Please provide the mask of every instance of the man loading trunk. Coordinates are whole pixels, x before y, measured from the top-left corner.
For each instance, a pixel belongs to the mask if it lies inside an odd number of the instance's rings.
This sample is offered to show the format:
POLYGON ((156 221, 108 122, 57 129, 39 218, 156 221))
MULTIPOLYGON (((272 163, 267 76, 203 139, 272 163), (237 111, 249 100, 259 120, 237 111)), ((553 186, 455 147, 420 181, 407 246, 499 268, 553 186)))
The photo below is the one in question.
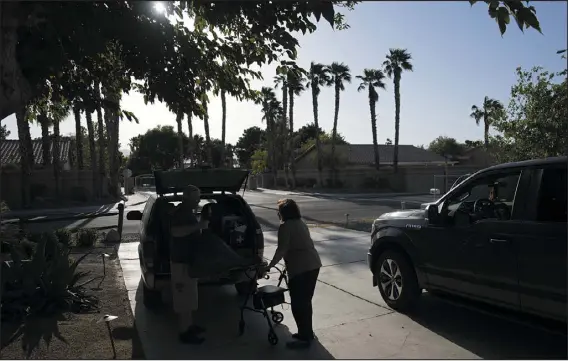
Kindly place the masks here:
POLYGON ((188 251, 187 242, 192 242, 186 238, 192 234, 208 228, 208 221, 204 220, 198 222, 195 212, 200 201, 200 192, 199 188, 192 186, 188 186, 183 192, 182 202, 173 212, 171 216, 171 226, 172 242, 170 255, 171 261, 171 278, 173 298, 173 310, 178 314, 179 330, 179 338, 181 343, 196 344, 200 344, 205 340, 198 335, 206 330, 194 323, 193 314, 198 308, 198 280, 189 276, 189 265, 187 261, 188 251))

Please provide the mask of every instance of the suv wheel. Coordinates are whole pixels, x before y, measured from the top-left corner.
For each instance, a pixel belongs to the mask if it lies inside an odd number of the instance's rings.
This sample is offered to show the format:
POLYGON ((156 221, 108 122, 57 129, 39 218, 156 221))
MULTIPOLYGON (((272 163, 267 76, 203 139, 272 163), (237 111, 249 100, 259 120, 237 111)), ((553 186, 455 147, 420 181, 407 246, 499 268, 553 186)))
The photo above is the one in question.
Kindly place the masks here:
POLYGON ((414 268, 405 255, 400 252, 392 250, 387 250, 380 255, 375 266, 375 272, 378 282, 378 287, 382 297, 388 306, 399 312, 406 312, 411 310, 420 296, 420 290, 414 268))
POLYGON ((163 302, 162 301, 162 296, 160 291, 150 290, 152 289, 147 288, 146 284, 143 283, 143 303, 146 308, 150 310, 155 310, 162 306, 163 302))

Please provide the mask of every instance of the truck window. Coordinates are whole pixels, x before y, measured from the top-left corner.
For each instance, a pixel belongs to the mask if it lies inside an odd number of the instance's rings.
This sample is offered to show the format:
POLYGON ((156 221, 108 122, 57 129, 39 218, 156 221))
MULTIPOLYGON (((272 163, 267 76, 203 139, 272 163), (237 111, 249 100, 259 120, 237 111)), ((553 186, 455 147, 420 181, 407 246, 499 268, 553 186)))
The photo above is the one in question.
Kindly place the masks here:
POLYGON ((471 181, 470 183, 462 187, 461 191, 452 196, 447 203, 447 215, 454 223, 466 224, 475 219, 492 218, 500 220, 509 220, 512 214, 518 182, 519 182, 521 172, 517 169, 512 171, 483 176, 471 181), (489 200, 493 205, 491 208, 484 212, 474 209, 475 202, 480 199, 485 200, 489 200), (464 215, 475 216, 472 218, 464 215), (454 219, 457 215, 459 219, 454 219))
POLYGON ((537 206, 537 220, 541 222, 567 222, 567 169, 558 167, 559 168, 546 168, 543 170, 537 206))

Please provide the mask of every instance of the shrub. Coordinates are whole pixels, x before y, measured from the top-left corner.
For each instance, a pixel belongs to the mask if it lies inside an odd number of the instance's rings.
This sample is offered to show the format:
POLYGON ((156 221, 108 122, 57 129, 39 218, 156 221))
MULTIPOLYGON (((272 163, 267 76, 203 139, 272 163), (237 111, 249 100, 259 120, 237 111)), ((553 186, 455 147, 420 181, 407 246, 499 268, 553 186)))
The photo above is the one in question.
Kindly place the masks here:
POLYGON ((62 313, 67 311, 78 312, 86 312, 95 310, 98 305, 98 299, 86 293, 86 285, 94 280, 82 281, 88 273, 77 271, 78 264, 89 254, 84 255, 72 263, 69 258, 69 251, 61 245, 50 241, 48 237, 39 240, 30 258, 26 259, 20 256, 17 247, 11 250, 12 260, 2 263, 1 283, 2 287, 1 310, 2 321, 10 321, 20 324, 18 330, 2 345, 5 347, 22 335, 22 347, 28 358, 43 337, 48 346, 53 336, 61 339, 56 322, 62 319, 62 313))
POLYGON ((72 245, 72 234, 70 230, 63 228, 59 229, 57 229, 54 233, 57 238, 59 243, 64 245, 68 247, 72 245))
POLYGON ((75 244, 80 247, 89 247, 93 246, 96 242, 98 238, 97 232, 95 230, 86 228, 87 229, 81 229, 76 233, 76 237, 75 244))
POLYGON ((87 189, 84 187, 77 186, 73 186, 70 190, 70 199, 74 201, 87 202, 89 197, 87 189))
POLYGON ((33 183, 35 184, 31 184, 30 191, 31 195, 31 199, 33 200, 39 197, 44 197, 47 193, 47 186, 44 184, 39 184, 33 183))

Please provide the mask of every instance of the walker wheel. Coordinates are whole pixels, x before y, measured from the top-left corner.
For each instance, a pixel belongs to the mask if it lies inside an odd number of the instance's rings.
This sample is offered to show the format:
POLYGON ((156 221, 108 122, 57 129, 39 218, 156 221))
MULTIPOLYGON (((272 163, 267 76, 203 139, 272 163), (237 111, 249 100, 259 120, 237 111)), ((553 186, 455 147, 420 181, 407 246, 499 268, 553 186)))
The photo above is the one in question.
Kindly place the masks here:
POLYGON ((275 345, 278 344, 278 337, 275 332, 271 330, 268 334, 268 340, 271 345, 275 345))
POLYGON ((245 327, 245 323, 242 319, 240 322, 239 320, 239 336, 242 336, 244 333, 245 327))
POLYGON ((283 313, 276 311, 277 312, 272 312, 272 321, 277 324, 281 324, 284 319, 284 317, 283 313))

